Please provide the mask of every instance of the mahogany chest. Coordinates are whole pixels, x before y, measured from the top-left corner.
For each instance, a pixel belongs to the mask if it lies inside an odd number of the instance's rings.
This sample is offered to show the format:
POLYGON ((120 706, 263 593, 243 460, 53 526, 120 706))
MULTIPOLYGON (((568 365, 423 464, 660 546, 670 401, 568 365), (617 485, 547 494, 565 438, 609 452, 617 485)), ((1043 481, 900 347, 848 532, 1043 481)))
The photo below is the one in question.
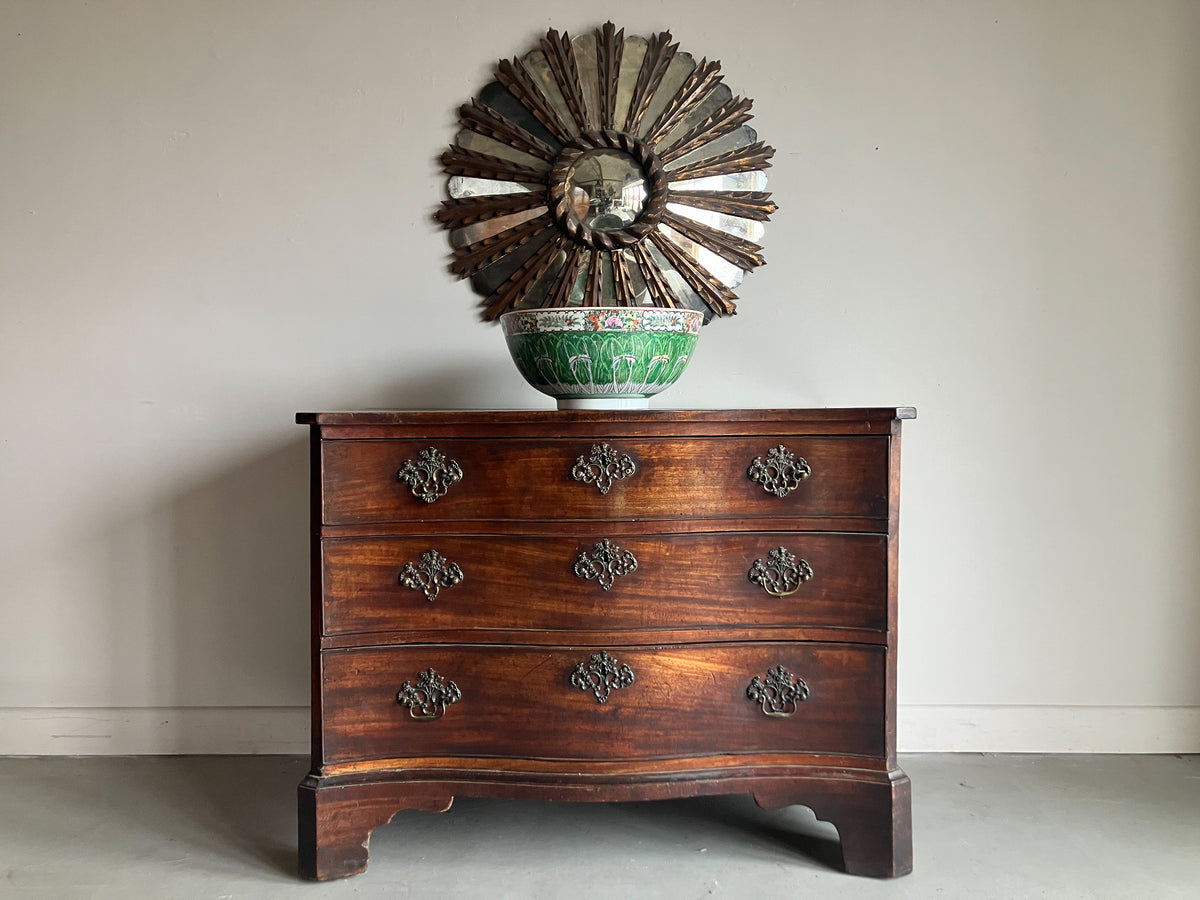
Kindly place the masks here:
POLYGON ((448 810, 455 795, 601 801, 638 800, 749 792, 766 809, 802 803, 838 828, 848 872, 893 877, 911 871, 910 790, 895 754, 897 540, 901 420, 916 416, 910 408, 802 410, 303 413, 312 437, 312 770, 299 787, 300 867, 306 877, 329 880, 365 869, 370 833, 403 809, 448 810))

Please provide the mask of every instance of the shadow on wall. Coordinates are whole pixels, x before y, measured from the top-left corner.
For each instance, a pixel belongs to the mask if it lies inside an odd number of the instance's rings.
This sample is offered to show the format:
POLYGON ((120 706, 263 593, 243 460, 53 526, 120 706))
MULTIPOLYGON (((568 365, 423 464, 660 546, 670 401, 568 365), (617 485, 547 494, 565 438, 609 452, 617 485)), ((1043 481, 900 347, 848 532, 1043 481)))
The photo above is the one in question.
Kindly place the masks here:
MULTIPOLYGON (((309 484, 308 435, 304 427, 292 425, 291 436, 242 453, 236 460, 165 497, 162 503, 105 529, 102 544, 109 591, 105 616, 112 656, 110 697, 148 696, 155 707, 296 707, 309 703, 309 548, 308 544, 309 484)), ((478 403, 486 385, 500 376, 490 368, 456 368, 364 393, 363 402, 324 407, 321 398, 301 409, 280 405, 279 423, 293 422, 295 412, 343 408, 461 408, 478 403)), ((160 752, 184 751, 213 742, 176 732, 178 746, 160 747, 160 752)), ((257 741, 229 748, 266 752, 287 750, 257 741)))

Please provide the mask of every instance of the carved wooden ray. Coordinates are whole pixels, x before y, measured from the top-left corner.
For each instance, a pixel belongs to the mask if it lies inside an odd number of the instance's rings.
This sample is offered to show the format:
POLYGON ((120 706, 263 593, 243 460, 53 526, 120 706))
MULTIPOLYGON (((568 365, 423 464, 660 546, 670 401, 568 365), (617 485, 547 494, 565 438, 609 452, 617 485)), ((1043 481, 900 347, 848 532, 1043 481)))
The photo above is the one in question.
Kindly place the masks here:
POLYGON ((705 59, 693 70, 659 117, 647 132, 643 139, 652 146, 662 139, 720 83, 723 77, 719 72, 720 65, 719 61, 710 62, 705 59))
POLYGON ((660 231, 651 233, 650 238, 676 270, 689 284, 716 315, 732 315, 736 313, 736 295, 706 269, 681 250, 676 244, 660 231))
POLYGON ((540 233, 550 226, 551 221, 548 212, 513 227, 506 231, 454 250, 450 270, 454 274, 464 277, 476 272, 528 242, 535 235, 540 233))
POLYGON ((626 129, 627 133, 636 134, 652 99, 660 84, 670 63, 679 47, 679 43, 671 44, 671 32, 662 32, 651 37, 648 41, 647 51, 634 86, 626 129))
POLYGON ((708 210, 726 215, 766 222, 777 209, 776 204, 769 199, 771 195, 769 192, 744 191, 682 191, 668 190, 666 203, 675 203, 698 209, 708 210))
POLYGON ((614 129, 614 122, 618 82, 624 46, 624 28, 617 32, 611 20, 596 31, 597 56, 601 109, 601 119, 599 126, 603 129, 614 129))
POLYGON ((602 306, 602 288, 603 251, 592 251, 588 261, 588 269, 583 300, 583 306, 602 306))
POLYGON ((442 202, 442 208, 437 211, 435 218, 448 228, 453 229, 480 222, 547 205, 545 193, 540 191, 449 199, 442 202))
POLYGON ((552 28, 542 40, 541 44, 552 72, 570 112, 580 131, 586 131, 595 127, 590 121, 570 38, 566 33, 560 34, 552 28))
POLYGON ((761 247, 752 242, 704 225, 680 215, 670 210, 665 210, 662 221, 680 233, 744 270, 749 270, 765 264, 765 260, 761 255, 761 247))
POLYGON ((643 242, 633 246, 632 251, 634 259, 639 268, 655 306, 671 308, 679 308, 684 306, 679 300, 663 278, 658 266, 650 256, 643 242))
POLYGON ((509 181, 530 184, 544 184, 547 173, 502 158, 456 146, 453 146, 440 157, 445 174, 509 181))
POLYGON ((739 128, 753 117, 748 113, 752 105, 752 100, 745 98, 734 97, 716 110, 705 120, 699 123, 672 146, 660 155, 664 165, 668 164, 739 128))
POLYGON ((570 241, 567 251, 567 257, 554 285, 548 294, 545 306, 550 307, 563 307, 568 305, 572 290, 577 279, 579 268, 582 263, 585 251, 583 247, 570 241))
POLYGON ((545 275, 560 251, 565 250, 566 237, 555 231, 542 246, 495 291, 479 303, 482 308, 481 317, 486 321, 495 320, 498 316, 515 308, 517 303, 525 296, 529 289, 545 275))
POLYGON ((462 105, 459 110, 459 121, 466 128, 474 132, 506 144, 514 149, 542 159, 549 163, 553 161, 557 155, 557 151, 510 120, 501 116, 475 99, 471 103, 462 105))
POLYGON ((636 298, 632 286, 631 277, 624 252, 618 250, 611 253, 614 281, 616 306, 636 306, 636 298))
POLYGON ((528 72, 520 58, 512 61, 502 60, 498 63, 496 72, 497 80, 511 93, 562 143, 568 143, 578 132, 560 118, 540 87, 528 72))
POLYGON ((674 182, 753 171, 770 168, 769 160, 775 153, 774 149, 760 141, 742 148, 724 153, 681 166, 666 173, 669 181, 674 182))

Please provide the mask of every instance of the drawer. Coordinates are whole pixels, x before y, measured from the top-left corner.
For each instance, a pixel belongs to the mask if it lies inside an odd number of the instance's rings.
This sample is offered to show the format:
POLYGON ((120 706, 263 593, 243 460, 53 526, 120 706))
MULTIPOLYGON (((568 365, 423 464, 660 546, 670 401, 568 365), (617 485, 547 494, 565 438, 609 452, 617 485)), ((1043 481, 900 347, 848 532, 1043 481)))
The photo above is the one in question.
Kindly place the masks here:
POLYGON ((885 648, 865 645, 805 643, 733 643, 596 648, 435 645, 324 651, 321 655, 323 700, 324 763, 412 757, 483 756, 578 760, 619 760, 768 752, 798 752, 879 756, 885 752, 885 648))
POLYGON ((756 437, 565 439, 334 440, 322 442, 322 505, 325 524, 464 520, 737 518, 742 517, 887 517, 887 437, 768 436, 756 437))
POLYGON ((744 626, 817 626, 886 629, 887 539, 883 534, 743 533, 594 536, 420 535, 322 541, 325 634, 413 629, 622 630, 744 626))

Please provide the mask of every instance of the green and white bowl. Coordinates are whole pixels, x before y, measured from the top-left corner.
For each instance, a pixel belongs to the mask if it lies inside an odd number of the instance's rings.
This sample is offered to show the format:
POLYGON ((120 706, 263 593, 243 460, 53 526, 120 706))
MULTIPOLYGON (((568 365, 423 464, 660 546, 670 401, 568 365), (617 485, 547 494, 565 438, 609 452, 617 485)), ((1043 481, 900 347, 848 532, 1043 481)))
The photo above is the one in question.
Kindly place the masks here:
POLYGON ((557 399, 559 409, 600 409, 647 408, 649 397, 666 389, 680 377, 692 357, 703 320, 702 312, 681 309, 612 307, 571 307, 512 311, 501 316, 499 320, 512 357, 522 375, 534 388, 557 399))

